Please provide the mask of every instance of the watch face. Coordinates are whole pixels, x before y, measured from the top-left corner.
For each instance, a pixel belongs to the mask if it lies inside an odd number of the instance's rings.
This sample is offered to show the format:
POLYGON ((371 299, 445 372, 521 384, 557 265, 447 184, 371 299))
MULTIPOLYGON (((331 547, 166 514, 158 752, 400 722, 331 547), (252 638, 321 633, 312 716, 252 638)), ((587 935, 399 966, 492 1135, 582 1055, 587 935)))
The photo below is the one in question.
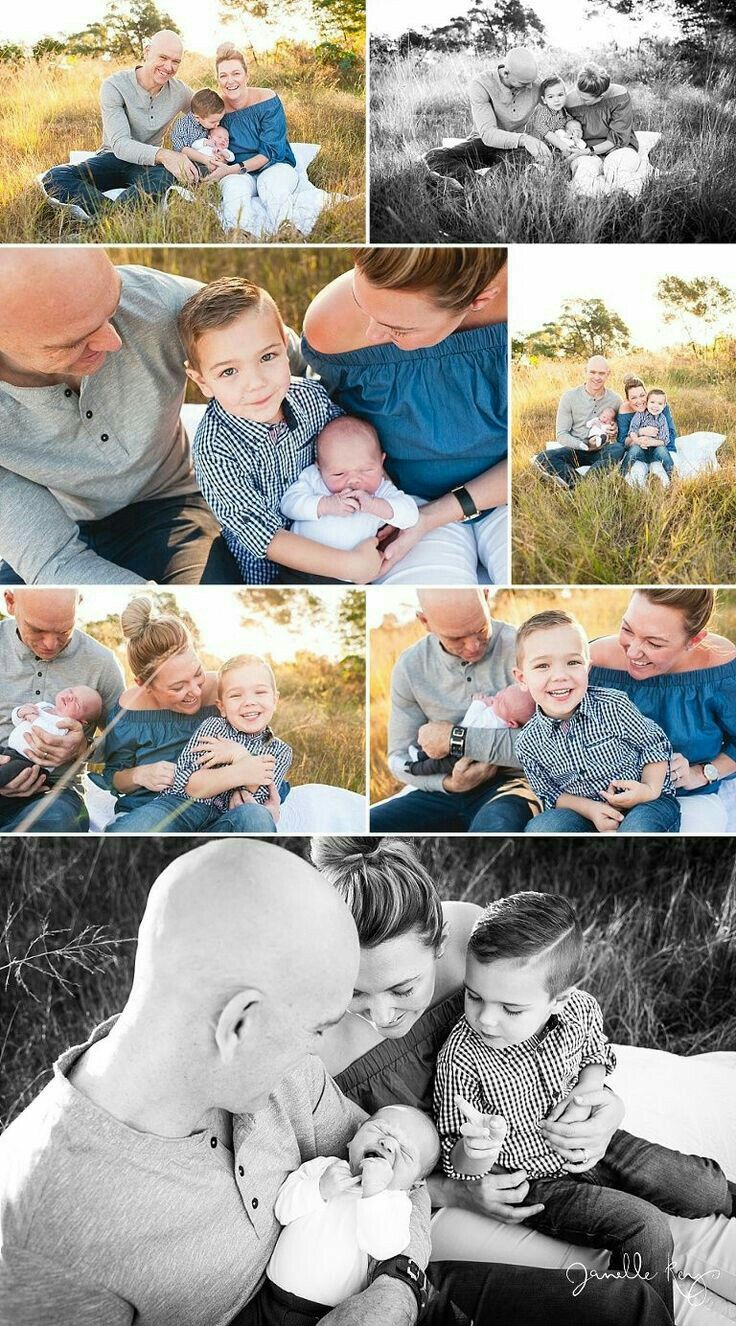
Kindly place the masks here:
POLYGON ((703 765, 703 771, 705 776, 709 783, 717 781, 720 776, 718 769, 714 764, 708 762, 703 765))

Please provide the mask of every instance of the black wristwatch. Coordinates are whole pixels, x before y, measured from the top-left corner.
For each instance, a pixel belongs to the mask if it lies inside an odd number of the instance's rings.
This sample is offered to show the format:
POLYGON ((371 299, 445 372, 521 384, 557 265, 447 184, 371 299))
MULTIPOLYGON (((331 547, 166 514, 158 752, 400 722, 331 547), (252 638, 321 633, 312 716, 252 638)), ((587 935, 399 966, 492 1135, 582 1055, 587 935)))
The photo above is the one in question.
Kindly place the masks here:
POLYGON ((449 747, 449 754, 454 757, 460 757, 464 756, 467 731, 465 727, 458 725, 453 725, 451 729, 449 747))
POLYGON ((430 1283, 425 1273, 415 1261, 405 1255, 400 1255, 377 1263, 372 1278, 372 1282, 379 1276, 387 1276, 403 1282, 411 1288, 415 1295, 419 1316, 423 1312, 427 1305, 431 1288, 430 1283))
POLYGON ((479 513, 478 509, 471 495, 465 486, 461 485, 451 490, 459 504, 463 513, 462 519, 461 523, 474 519, 479 513))

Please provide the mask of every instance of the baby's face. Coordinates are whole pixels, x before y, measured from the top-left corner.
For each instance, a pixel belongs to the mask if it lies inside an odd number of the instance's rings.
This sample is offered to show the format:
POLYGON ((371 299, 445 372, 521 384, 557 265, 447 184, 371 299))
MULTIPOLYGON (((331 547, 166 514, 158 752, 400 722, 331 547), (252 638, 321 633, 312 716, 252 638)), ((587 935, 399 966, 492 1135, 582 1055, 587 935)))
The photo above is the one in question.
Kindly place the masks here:
POLYGON ((95 721, 100 717, 101 709, 101 696, 92 688, 84 686, 68 688, 58 693, 55 699, 55 706, 59 714, 65 717, 72 718, 83 724, 95 721))
POLYGON ((653 395, 648 398, 646 409, 654 416, 661 414, 665 407, 666 403, 666 399, 661 396, 653 395))
POLYGON ((541 1031, 561 1001, 549 994, 545 982, 546 970, 543 963, 531 961, 524 962, 514 959, 498 959, 489 963, 480 963, 473 953, 468 953, 466 961, 464 1011, 467 1022, 487 1045, 499 1049, 520 1044, 541 1031))
POLYGON ((277 703, 278 695, 274 690, 269 672, 262 664, 254 663, 235 668, 227 672, 221 683, 218 705, 220 712, 237 731, 247 733, 258 733, 269 724, 277 703))
POLYGON ((587 690, 590 661, 588 643, 581 631, 574 626, 565 624, 551 628, 533 631, 523 642, 523 656, 514 672, 517 681, 548 716, 560 720, 570 716, 582 700, 587 690))
POLYGON ((361 435, 351 435, 348 431, 336 430, 332 428, 327 438, 318 443, 317 462, 322 478, 330 492, 337 493, 347 490, 361 490, 373 495, 384 479, 383 466, 384 455, 376 443, 361 435))
POLYGON ((290 368, 286 344, 279 324, 272 310, 266 307, 247 311, 225 326, 211 329, 200 337, 196 349, 199 367, 186 370, 207 398, 215 398, 226 411, 234 416, 265 424, 276 422, 281 418, 281 408, 290 384, 290 368))
POLYGON ((497 716, 506 722, 515 723, 521 726, 529 720, 534 712, 535 704, 529 692, 525 692, 519 686, 511 686, 494 696, 493 709, 497 716))
POLYGON ((229 133, 224 127, 218 126, 211 129, 208 134, 208 140, 213 147, 219 150, 227 150, 229 143, 229 133))
POLYGON ((353 1174, 361 1174, 366 1163, 381 1169, 386 1179, 385 1188, 407 1191, 434 1167, 437 1156, 436 1133, 430 1119, 414 1108, 406 1106, 388 1106, 378 1111, 360 1126, 349 1145, 349 1162, 353 1174))
POLYGON ((566 90, 564 84, 560 83, 554 85, 547 89, 542 99, 544 103, 550 110, 555 111, 562 109, 566 98, 566 90))
POLYGON ((607 408, 599 412, 599 419, 604 423, 612 423, 615 417, 615 411, 611 408, 607 408))

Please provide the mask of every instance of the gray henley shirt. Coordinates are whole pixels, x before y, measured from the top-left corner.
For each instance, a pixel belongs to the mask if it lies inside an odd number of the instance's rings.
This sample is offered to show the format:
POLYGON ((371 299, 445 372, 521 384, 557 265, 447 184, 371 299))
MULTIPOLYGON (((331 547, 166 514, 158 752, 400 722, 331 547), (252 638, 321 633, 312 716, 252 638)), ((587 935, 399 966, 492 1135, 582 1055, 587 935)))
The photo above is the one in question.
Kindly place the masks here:
POLYGON ((578 449, 587 449, 588 432, 587 423, 593 417, 598 415, 603 408, 612 407, 618 411, 622 403, 621 396, 607 388, 600 397, 593 397, 588 392, 586 386, 582 384, 563 393, 559 403, 556 420, 556 438, 559 443, 578 449))
POLYGON ((122 161, 143 166, 154 165, 166 131, 176 116, 190 107, 192 92, 188 85, 173 77, 154 96, 141 86, 136 76, 136 70, 125 70, 114 73, 103 81, 100 92, 103 144, 99 152, 112 152, 122 161))

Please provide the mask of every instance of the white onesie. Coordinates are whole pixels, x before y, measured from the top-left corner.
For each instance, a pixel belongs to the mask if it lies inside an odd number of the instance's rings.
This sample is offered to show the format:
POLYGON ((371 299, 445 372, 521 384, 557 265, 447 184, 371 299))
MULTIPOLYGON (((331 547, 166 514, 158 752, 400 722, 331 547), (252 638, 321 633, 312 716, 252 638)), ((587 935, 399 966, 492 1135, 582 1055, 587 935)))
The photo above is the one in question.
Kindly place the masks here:
POLYGON ((378 517, 365 512, 357 511, 347 516, 316 516, 320 498, 332 495, 325 484, 317 465, 313 464, 306 468, 295 482, 288 487, 281 500, 281 512, 293 522, 292 532, 324 545, 341 550, 351 550, 366 539, 375 537, 377 530, 387 523, 403 530, 412 527, 418 520, 418 507, 413 498, 403 493, 388 478, 384 478, 373 496, 388 501, 394 511, 391 517, 378 517))
MULTIPOLYGON (((208 156, 212 156, 216 153, 213 145, 207 137, 200 137, 191 144, 192 148, 208 156)), ((222 149, 220 154, 224 161, 230 164, 234 163, 235 159, 234 153, 229 149, 222 149)))
MULTIPOLYGON (((28 744, 28 737, 33 727, 38 726, 55 736, 68 736, 68 729, 59 726, 60 715, 53 712, 54 706, 47 702, 37 702, 38 717, 30 720, 19 720, 18 713, 19 706, 13 709, 11 716, 13 728, 7 740, 7 746, 25 756, 28 744)), ((51 769, 56 768, 56 764, 48 764, 40 766, 51 769)), ((40 763, 34 759, 33 763, 40 763)))
MULTIPOLYGON (((369 1258, 383 1260, 400 1254, 409 1244, 412 1203, 405 1191, 385 1190, 364 1200, 359 1185, 324 1201, 319 1192, 320 1178, 336 1157, 318 1157, 304 1163, 286 1179, 279 1191, 274 1208, 275 1217, 283 1226, 266 1272, 269 1279, 282 1289, 303 1298, 332 1307, 367 1288, 369 1258)), ((347 1161, 341 1161, 347 1175, 350 1171, 347 1161)))

